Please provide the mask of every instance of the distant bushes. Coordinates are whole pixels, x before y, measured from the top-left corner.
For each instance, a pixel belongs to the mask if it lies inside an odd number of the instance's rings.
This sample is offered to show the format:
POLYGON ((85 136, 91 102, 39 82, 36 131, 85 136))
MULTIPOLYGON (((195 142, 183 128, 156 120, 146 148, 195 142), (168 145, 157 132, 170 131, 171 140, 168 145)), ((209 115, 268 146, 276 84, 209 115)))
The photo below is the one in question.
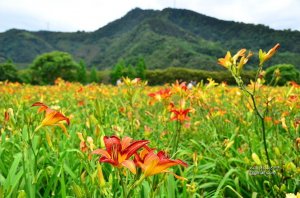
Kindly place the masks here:
POLYGON ((279 64, 268 68, 266 71, 266 73, 265 78, 267 83, 271 85, 277 85, 281 86, 286 84, 286 83, 290 81, 294 81, 298 83, 300 83, 300 72, 293 66, 295 65, 287 64, 279 64))
MULTIPOLYGON (((53 51, 55 52, 45 53, 39 56, 34 60, 32 65, 26 69, 21 70, 17 70, 15 64, 10 60, 0 64, 0 81, 8 80, 13 82, 16 81, 31 84, 53 84, 54 80, 59 77, 67 81, 79 82, 83 84, 92 83, 92 82, 109 84, 110 83, 115 84, 117 80, 123 77, 133 78, 138 77, 148 81, 148 85, 161 85, 167 83, 172 83, 177 80, 189 82, 191 81, 202 82, 206 83, 208 78, 212 78, 217 82, 225 82, 230 85, 236 85, 235 81, 231 74, 227 71, 211 71, 194 69, 190 69, 178 67, 170 67, 166 69, 147 70, 144 59, 142 58, 131 60, 131 62, 120 61, 110 70, 98 71, 94 65, 90 70, 82 60, 78 63, 74 61, 71 55, 65 52, 53 51)), ((300 84, 300 73, 292 64, 280 64, 267 68, 265 77, 266 79, 266 84, 277 85, 284 85, 289 81, 294 81, 300 84), (274 83, 274 74, 278 75, 276 83, 274 83)), ((250 80, 255 78, 256 71, 244 70, 241 76, 247 85, 250 81, 250 80)))
MULTIPOLYGON (((191 69, 172 67, 162 70, 159 69, 155 70, 148 70, 146 73, 146 79, 148 80, 148 84, 153 85, 158 85, 166 83, 171 83, 175 81, 176 80, 180 80, 188 82, 192 80, 199 82, 202 81, 206 82, 208 78, 212 78, 213 79, 217 82, 227 82, 227 84, 235 84, 235 81, 228 71, 210 71, 191 69)), ((250 79, 254 79, 255 77, 255 72, 253 71, 245 71, 242 75, 242 77, 245 83, 249 83, 250 79)))
POLYGON ((16 65, 10 60, 8 60, 8 61, 4 63, 0 63, 0 81, 3 81, 8 80, 13 82, 15 81, 19 81, 19 79, 17 73, 16 65))

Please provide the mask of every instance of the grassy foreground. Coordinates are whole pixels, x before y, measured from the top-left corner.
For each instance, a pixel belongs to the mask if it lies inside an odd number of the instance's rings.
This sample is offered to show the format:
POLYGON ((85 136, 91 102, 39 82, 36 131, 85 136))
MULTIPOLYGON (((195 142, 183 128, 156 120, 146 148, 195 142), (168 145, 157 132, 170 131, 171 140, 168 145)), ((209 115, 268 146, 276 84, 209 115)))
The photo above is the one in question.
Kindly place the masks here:
POLYGON ((271 166, 268 166, 264 148, 260 125, 260 121, 253 110, 253 104, 247 96, 243 95, 238 87, 230 87, 225 84, 217 84, 211 79, 207 85, 200 84, 188 90, 185 83, 176 83, 159 87, 150 87, 139 81, 127 79, 123 85, 113 86, 92 84, 87 86, 57 80, 55 86, 34 86, 15 83, 0 83, 0 127, 1 131, 0 148, 0 197, 277 197, 283 197, 288 193, 297 194, 300 190, 300 140, 299 136, 300 114, 299 86, 295 83, 285 87, 271 87, 256 85, 256 104, 258 109, 267 109, 264 117, 265 121, 266 138, 271 166), (133 138, 120 144, 112 141, 127 137, 133 138), (151 160, 147 161, 148 153, 153 153, 151 160), (135 148, 128 146, 129 142, 135 148), (108 154, 104 154, 104 149, 108 154))

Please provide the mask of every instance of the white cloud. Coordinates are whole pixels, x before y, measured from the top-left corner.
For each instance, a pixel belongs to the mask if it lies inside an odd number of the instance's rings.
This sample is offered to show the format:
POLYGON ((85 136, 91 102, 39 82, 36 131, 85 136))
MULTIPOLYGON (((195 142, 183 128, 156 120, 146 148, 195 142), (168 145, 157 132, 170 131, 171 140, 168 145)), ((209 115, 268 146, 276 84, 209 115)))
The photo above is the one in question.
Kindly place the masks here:
POLYGON ((172 7, 189 9, 210 16, 225 20, 232 20, 241 22, 267 25, 277 29, 296 29, 300 30, 300 11, 299 13, 300 4, 299 0, 242 0, 229 0, 225 1, 221 0, 0 0, 0 32, 13 28, 32 30, 48 29, 54 31, 76 31, 78 30, 93 31, 105 25, 110 22, 124 16, 130 10, 136 7, 144 9, 162 9, 168 7, 172 7))

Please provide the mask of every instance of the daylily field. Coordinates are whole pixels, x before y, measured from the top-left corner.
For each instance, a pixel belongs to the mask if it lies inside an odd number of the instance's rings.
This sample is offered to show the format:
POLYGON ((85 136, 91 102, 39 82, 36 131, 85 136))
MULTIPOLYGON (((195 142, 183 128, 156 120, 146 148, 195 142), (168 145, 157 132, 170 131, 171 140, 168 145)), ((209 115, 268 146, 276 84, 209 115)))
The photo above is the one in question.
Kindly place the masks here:
MULTIPOLYGON (((263 84, 263 80, 257 79, 248 85, 229 86, 224 83, 219 84, 210 79, 208 84, 200 83, 188 90, 186 82, 176 82, 161 86, 151 87, 139 79, 132 80, 125 78, 120 86, 96 84, 84 85, 66 82, 58 78, 52 86, 37 86, 5 82, 0 83, 0 135, 0 197, 159 197, 283 197, 287 196, 295 197, 300 190, 300 136, 299 132, 300 118, 300 86, 293 82, 283 87, 270 87, 263 84)), ((218 60, 223 67, 241 66, 237 60, 245 60, 244 52, 239 53, 235 56, 218 60)), ((233 73, 239 81, 238 73, 233 73)))

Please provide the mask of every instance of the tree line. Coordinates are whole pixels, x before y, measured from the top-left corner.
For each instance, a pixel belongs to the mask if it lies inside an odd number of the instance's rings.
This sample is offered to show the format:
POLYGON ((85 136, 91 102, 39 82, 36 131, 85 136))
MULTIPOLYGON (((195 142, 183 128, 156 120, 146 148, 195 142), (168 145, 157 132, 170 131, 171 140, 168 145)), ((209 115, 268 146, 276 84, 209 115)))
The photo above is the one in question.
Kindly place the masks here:
MULTIPOLYGON (((155 85, 174 82, 176 80, 189 81, 206 82, 208 78, 212 78, 217 82, 226 82, 229 84, 234 84, 234 80, 227 71, 209 71, 176 67, 172 67, 165 69, 147 70, 147 69, 144 59, 140 57, 127 63, 125 60, 119 60, 117 64, 109 71, 98 71, 95 67, 87 68, 87 66, 83 60, 76 62, 69 53, 58 51, 52 51, 54 52, 45 53, 36 57, 31 65, 27 69, 17 70, 15 65, 12 60, 8 60, 4 63, 0 63, 0 81, 9 80, 7 81, 17 82, 15 81, 31 84, 36 84, 40 85, 53 84, 58 77, 70 82, 78 82, 85 84, 94 82, 97 83, 110 83, 115 84, 117 80, 123 77, 146 79, 150 85, 155 85)), ((279 64, 267 68, 264 74, 268 84, 275 85, 283 85, 290 81, 294 81, 300 84, 300 72, 296 69, 294 65, 288 64, 279 64)), ((250 80, 255 78, 256 73, 250 70, 243 73, 242 76, 245 82, 250 82, 250 80)))

